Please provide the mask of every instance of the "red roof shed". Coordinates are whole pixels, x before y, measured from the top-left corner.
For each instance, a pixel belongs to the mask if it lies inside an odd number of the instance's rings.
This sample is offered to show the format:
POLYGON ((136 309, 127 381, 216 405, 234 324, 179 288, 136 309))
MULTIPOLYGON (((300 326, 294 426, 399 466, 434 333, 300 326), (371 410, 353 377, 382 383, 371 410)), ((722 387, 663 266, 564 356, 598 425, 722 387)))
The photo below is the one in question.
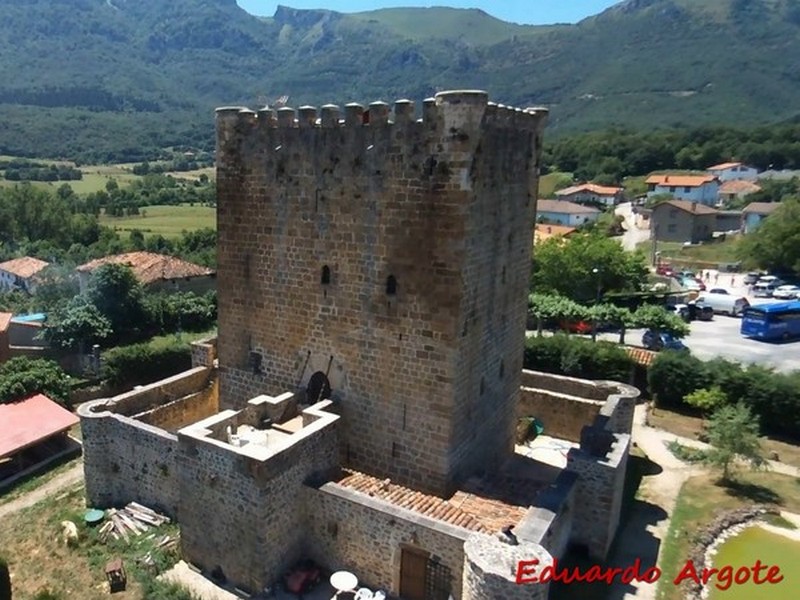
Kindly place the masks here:
POLYGON ((79 418, 42 394, 38 394, 27 399, 7 404, 0 404, 0 458, 12 455, 24 449, 65 431, 79 422, 79 418))

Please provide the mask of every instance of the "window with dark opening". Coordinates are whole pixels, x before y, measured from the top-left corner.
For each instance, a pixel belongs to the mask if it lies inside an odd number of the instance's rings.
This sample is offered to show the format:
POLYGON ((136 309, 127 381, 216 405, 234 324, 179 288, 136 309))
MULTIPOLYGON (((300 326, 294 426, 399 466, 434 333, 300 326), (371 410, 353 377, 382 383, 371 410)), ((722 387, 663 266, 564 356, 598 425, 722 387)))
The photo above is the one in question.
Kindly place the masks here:
POLYGON ((390 296, 396 295, 397 291, 397 282, 396 278, 392 275, 387 278, 386 285, 386 294, 390 296))
POLYGON ((499 372, 499 377, 501 380, 504 376, 504 361, 502 360, 500 361, 499 372))
POLYGON ((322 267, 321 280, 321 285, 329 285, 331 280, 331 272, 330 267, 326 265, 322 267))

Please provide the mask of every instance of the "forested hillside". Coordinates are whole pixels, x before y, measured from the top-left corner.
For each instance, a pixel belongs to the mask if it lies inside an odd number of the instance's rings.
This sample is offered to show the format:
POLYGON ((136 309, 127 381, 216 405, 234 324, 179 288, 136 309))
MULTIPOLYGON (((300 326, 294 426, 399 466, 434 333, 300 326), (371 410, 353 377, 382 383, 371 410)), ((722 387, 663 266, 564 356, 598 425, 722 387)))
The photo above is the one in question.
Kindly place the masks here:
POLYGON ((389 9, 352 15, 280 7, 272 19, 257 18, 240 9, 234 0, 0 0, 0 154, 76 158, 88 161, 138 161, 152 156, 160 147, 181 146, 209 149, 213 142, 213 107, 225 104, 259 105, 288 94, 292 105, 423 98, 445 88, 480 88, 490 90, 493 99, 515 105, 547 105, 552 109, 550 136, 617 125, 640 129, 717 124, 748 125, 786 120, 797 114, 800 91, 800 0, 628 0, 576 25, 536 27, 504 23, 478 10, 432 9, 389 9))

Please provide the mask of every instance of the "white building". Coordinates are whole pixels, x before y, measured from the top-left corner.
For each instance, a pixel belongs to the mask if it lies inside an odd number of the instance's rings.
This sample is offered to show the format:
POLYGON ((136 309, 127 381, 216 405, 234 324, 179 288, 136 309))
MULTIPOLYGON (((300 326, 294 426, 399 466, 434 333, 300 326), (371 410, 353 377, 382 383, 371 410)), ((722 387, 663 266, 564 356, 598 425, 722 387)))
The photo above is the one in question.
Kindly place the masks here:
POLYGON ((597 220, 602 211, 594 207, 577 204, 569 201, 540 199, 537 204, 537 222, 551 224, 577 227, 583 224, 597 220))
POLYGON ((35 279, 37 274, 49 265, 49 263, 32 257, 21 257, 0 263, 0 290, 7 292, 15 290, 22 290, 32 294, 35 288, 35 279))
POLYGON ((648 188, 648 198, 658 195, 671 195, 674 199, 700 203, 709 206, 715 206, 719 199, 720 180, 712 175, 661 174, 648 177, 646 181, 648 188))
POLYGON ((716 177, 722 182, 737 180, 755 181, 758 177, 758 169, 751 167, 739 162, 728 162, 712 166, 707 169, 708 173, 716 177))
POLYGON ((585 183, 570 187, 554 192, 558 199, 579 203, 599 204, 609 207, 615 206, 622 201, 624 188, 603 186, 591 183, 585 183))

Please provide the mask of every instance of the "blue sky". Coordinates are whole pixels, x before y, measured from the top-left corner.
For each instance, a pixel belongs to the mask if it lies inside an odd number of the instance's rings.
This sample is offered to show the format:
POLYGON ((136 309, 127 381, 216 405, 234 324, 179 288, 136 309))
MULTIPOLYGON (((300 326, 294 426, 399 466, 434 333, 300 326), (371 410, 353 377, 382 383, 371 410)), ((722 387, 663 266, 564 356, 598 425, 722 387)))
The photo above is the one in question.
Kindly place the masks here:
POLYGON ((300 9, 323 8, 341 12, 358 12, 387 7, 408 6, 448 6, 462 8, 479 8, 496 17, 506 21, 531 24, 574 23, 586 17, 594 15, 621 0, 514 0, 468 1, 445 0, 435 1, 403 0, 384 1, 352 0, 284 0, 277 2, 266 0, 237 0, 239 5, 252 14, 272 16, 278 4, 300 9))

